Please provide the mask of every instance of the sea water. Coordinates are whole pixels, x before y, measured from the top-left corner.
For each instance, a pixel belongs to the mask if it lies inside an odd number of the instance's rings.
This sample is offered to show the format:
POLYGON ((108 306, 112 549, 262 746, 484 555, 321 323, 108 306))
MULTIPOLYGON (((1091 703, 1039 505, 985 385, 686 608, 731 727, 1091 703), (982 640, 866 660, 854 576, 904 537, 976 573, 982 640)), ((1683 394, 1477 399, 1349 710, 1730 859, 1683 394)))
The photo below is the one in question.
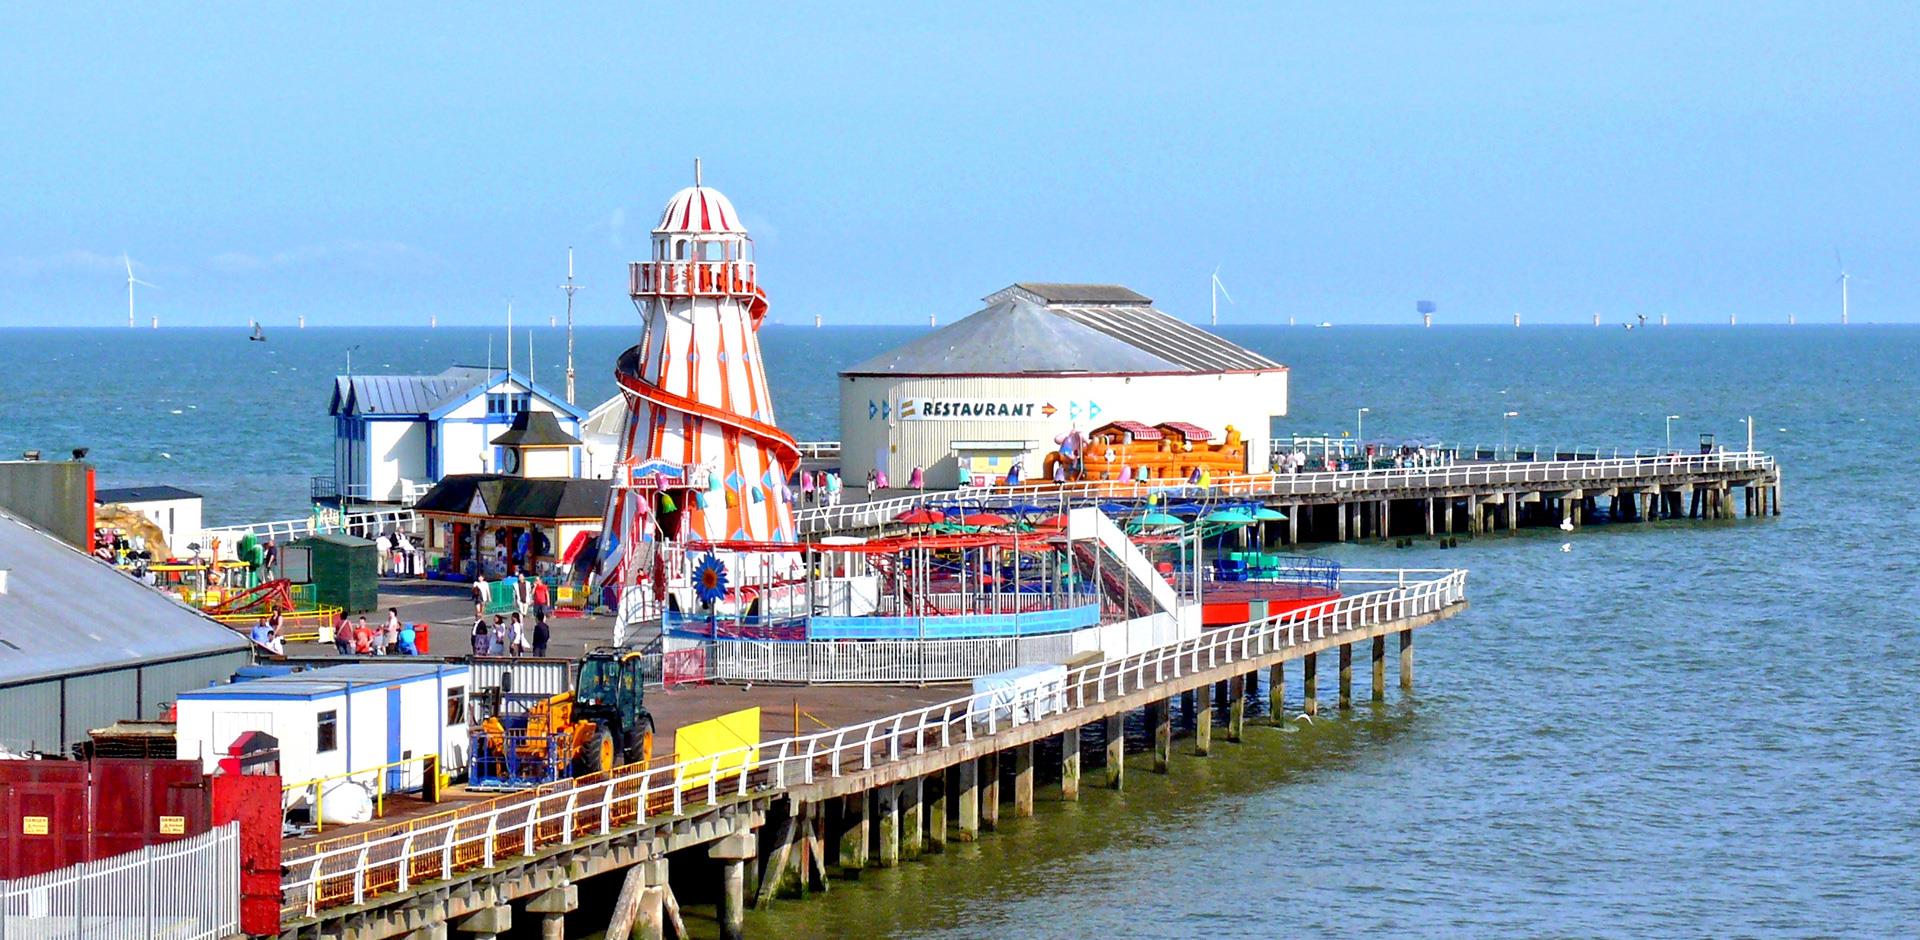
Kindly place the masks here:
MULTIPOLYGON (((1178 758, 1167 778, 1133 767, 1120 795, 1087 786, 1078 805, 1043 801, 1038 814, 932 860, 835 884, 832 895, 750 915, 750 935, 952 937, 1387 935, 1531 936, 1912 936, 1920 919, 1920 578, 1914 469, 1920 434, 1920 327, 1223 328, 1222 332, 1289 365, 1292 398, 1283 431, 1341 436, 1365 406, 1366 437, 1564 449, 1663 448, 1671 413, 1674 446, 1690 450, 1704 431, 1737 449, 1748 435, 1783 462, 1781 518, 1605 525, 1464 539, 1459 550, 1328 544, 1311 550, 1352 566, 1470 567, 1470 610, 1419 635, 1417 689, 1289 733, 1252 728, 1247 744, 1214 743, 1214 758, 1178 758)), ((103 486, 166 482, 205 493, 210 523, 303 515, 309 476, 331 473, 329 394, 351 348, 356 372, 434 372, 452 363, 487 364, 487 331, 281 328, 255 344, 237 330, 0 330, 0 456, 89 446, 103 486)), ((836 371, 923 333, 922 329, 771 327, 762 336, 779 422, 800 439, 837 438, 836 371)), ((638 329, 597 327, 578 331, 579 402, 588 407, 612 394, 611 364, 638 329)), ((561 388, 563 332, 534 330, 536 380, 561 388)), ((696 930, 712 933, 711 912, 689 905, 696 930)), ((527 369, 525 332, 516 339, 515 369, 527 369)), ((493 364, 505 365, 505 338, 494 332, 493 364)))

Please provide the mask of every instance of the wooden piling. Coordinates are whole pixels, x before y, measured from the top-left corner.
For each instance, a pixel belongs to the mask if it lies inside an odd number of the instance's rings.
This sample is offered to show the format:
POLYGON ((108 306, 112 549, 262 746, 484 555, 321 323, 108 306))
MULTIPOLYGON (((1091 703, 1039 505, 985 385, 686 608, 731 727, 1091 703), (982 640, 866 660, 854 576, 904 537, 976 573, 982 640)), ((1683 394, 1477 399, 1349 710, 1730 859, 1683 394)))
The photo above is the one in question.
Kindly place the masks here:
POLYGON ((880 867, 896 867, 901 859, 900 809, 898 785, 886 785, 873 788, 871 792, 873 800, 871 804, 875 829, 875 856, 872 863, 880 867))
POLYGON ((1106 747, 1105 783, 1108 789, 1119 790, 1124 789, 1125 761, 1124 715, 1113 715, 1104 719, 1104 728, 1106 747))
POLYGON ((1000 818, 1001 791, 1000 774, 1000 758, 998 753, 990 753, 980 757, 980 814, 981 828, 988 831, 997 830, 1000 818))
POLYGON ((1147 707, 1148 721, 1153 737, 1154 763, 1154 771, 1163 774, 1168 773, 1170 764, 1171 734, 1171 699, 1164 699, 1147 707))
POLYGON ((1414 672, 1413 633, 1411 629, 1399 631, 1399 650, 1400 658, 1399 683, 1403 692, 1410 692, 1414 686, 1414 672))
POLYGON ((1271 720, 1278 722, 1285 718, 1285 675, 1282 663, 1275 663, 1269 667, 1269 716, 1271 720))
POLYGON ((925 808, 926 850, 931 853, 943 852, 948 839, 949 803, 947 788, 947 777, 945 773, 937 773, 922 779, 921 783, 925 808))
POLYGON ((1336 504, 1334 508, 1337 522, 1337 542, 1347 542, 1348 514, 1347 507, 1343 504, 1336 504))
POLYGON ((1386 684, 1385 675, 1386 643, 1385 634, 1372 637, 1371 659, 1372 685, 1371 683, 1372 700, 1376 702, 1384 701, 1386 684))
POLYGON ((1308 653, 1302 657, 1303 713, 1309 716, 1317 716, 1318 693, 1317 670, 1317 653, 1308 653))
POLYGON ((1194 742, 1196 756, 1205 756, 1210 753, 1213 715, 1212 702, 1212 688, 1210 684, 1203 684, 1193 693, 1194 742))
POLYGON ((841 813, 842 825, 839 847, 840 864, 843 872, 855 872, 867 866, 869 859, 868 849, 870 840, 867 811, 867 795, 863 793, 849 795, 841 798, 841 813))
POLYGON ((1246 697, 1249 681, 1246 676, 1236 675, 1228 681, 1229 714, 1226 735, 1228 741, 1238 743, 1243 740, 1246 703, 1246 697))
POLYGON ((1031 817, 1035 811, 1035 743, 1028 742, 1011 748, 1013 767, 1013 802, 1015 817, 1031 817))
POLYGON ((897 784, 901 839, 901 858, 914 860, 924 854, 926 843, 924 793, 921 778, 916 776, 897 784))

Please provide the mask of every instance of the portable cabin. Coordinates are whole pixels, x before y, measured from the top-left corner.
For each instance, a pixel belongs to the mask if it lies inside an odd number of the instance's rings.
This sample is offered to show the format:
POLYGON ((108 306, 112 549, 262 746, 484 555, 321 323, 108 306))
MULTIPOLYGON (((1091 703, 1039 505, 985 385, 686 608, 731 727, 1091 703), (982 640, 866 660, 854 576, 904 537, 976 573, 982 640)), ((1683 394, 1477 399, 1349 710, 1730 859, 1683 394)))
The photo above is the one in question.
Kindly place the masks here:
POLYGON ((387 791, 417 788, 424 782, 418 757, 438 753, 442 772, 450 775, 464 768, 466 760, 469 671, 465 664, 406 661, 353 663, 199 689, 179 694, 177 706, 177 748, 181 758, 200 758, 211 773, 236 739, 247 732, 265 732, 280 740, 282 778, 289 784, 364 771, 368 782, 384 772, 387 791))
POLYGON ((367 612, 378 607, 379 571, 380 562, 377 544, 372 540, 344 534, 320 534, 294 541, 279 555, 283 576, 295 584, 311 583, 314 587, 314 599, 318 604, 337 607, 348 613, 367 612))

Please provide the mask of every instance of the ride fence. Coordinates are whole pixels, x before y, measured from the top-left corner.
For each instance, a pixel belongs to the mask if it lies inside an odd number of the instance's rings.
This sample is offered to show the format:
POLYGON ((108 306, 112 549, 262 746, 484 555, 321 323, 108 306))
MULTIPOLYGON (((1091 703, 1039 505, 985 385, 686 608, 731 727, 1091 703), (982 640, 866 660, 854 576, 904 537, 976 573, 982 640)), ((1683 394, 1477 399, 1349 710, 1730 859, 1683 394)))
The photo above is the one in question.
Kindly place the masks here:
POLYGON ((83 938, 87 940, 218 940, 239 934, 240 860, 238 823, 228 823, 206 833, 24 878, 0 881, 0 939, 83 938))

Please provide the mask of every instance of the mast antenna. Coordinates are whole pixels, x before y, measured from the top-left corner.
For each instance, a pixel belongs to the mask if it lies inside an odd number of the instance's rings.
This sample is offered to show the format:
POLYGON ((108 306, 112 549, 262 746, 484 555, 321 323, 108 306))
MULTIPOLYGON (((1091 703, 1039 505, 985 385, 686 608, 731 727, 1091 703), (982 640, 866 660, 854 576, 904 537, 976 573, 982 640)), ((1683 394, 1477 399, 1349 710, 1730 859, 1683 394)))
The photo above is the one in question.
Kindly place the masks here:
POLYGON ((566 382, 565 393, 568 404, 575 404, 575 385, 573 311, 574 293, 581 288, 574 280, 573 249, 570 245, 568 249, 567 282, 560 287, 566 294, 566 318, 567 340, 566 363, 566 382))

